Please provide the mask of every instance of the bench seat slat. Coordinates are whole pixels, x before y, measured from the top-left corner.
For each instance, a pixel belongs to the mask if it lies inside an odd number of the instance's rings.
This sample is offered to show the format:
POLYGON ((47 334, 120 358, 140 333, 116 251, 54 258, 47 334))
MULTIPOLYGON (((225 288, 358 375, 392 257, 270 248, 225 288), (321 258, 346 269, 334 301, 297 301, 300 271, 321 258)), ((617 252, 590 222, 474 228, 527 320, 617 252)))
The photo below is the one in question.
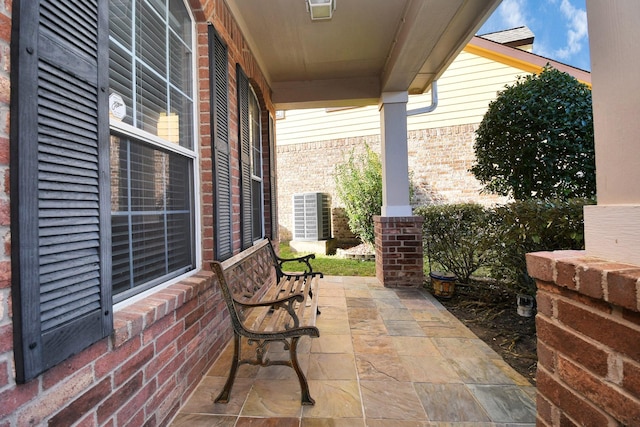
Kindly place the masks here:
MULTIPOLYGON (((317 308, 316 296, 311 296, 310 291, 316 286, 312 284, 318 281, 318 277, 293 276, 288 278, 283 278, 279 285, 280 291, 277 297, 281 298, 295 294, 303 294, 305 299, 301 302, 294 302, 294 310, 301 325, 315 325, 315 315, 317 308), (308 313, 315 314, 311 316, 304 316, 308 313)), ((258 319, 257 317, 251 326, 256 330, 272 331, 286 329, 293 327, 293 320, 287 311, 283 307, 273 311, 271 310, 263 311, 258 319)))

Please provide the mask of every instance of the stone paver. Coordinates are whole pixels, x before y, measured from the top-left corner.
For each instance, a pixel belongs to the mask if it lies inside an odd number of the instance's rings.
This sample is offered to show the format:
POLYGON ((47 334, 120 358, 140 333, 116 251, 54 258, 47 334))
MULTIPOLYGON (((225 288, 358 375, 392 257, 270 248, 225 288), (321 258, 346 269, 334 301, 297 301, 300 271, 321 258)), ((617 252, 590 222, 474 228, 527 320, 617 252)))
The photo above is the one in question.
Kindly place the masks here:
MULTIPOLYGON (((299 344, 299 360, 309 382, 311 395, 316 401, 315 406, 301 406, 299 384, 292 368, 276 366, 260 368, 251 366, 241 366, 228 404, 214 404, 213 400, 225 382, 231 356, 230 346, 224 351, 172 422, 172 427, 229 426, 298 426, 302 427, 343 426, 393 427, 469 426, 501 427, 506 425, 535 426, 535 388, 453 316, 430 294, 423 290, 383 288, 375 278, 325 276, 319 292, 321 314, 316 322, 321 336, 315 339, 304 337, 299 344)), ((273 348, 270 354, 276 357, 279 351, 273 348)))

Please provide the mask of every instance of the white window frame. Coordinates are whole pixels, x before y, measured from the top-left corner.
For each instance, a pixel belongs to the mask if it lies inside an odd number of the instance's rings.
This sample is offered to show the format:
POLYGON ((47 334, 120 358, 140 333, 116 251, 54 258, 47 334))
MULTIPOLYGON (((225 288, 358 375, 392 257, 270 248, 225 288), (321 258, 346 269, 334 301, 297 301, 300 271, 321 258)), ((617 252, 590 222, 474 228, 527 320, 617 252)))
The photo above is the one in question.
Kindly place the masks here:
MULTIPOLYGON (((262 115, 258 98, 253 88, 249 85, 249 98, 248 102, 251 103, 253 98, 257 107, 258 115, 257 122, 258 128, 257 137, 259 141, 258 145, 260 149, 259 153, 254 152, 255 142, 253 132, 253 118, 251 114, 251 108, 248 108, 249 114, 250 144, 251 181, 252 192, 254 183, 259 183, 260 193, 260 223, 261 231, 259 236, 253 236, 253 224, 252 227, 252 238, 255 243, 261 240, 265 234, 264 196, 264 169, 262 127, 261 117, 262 115), (254 173, 255 168, 256 154, 260 163, 259 168, 260 174, 259 176, 254 173)), ((254 216, 253 195, 252 193, 252 220, 255 225, 256 218, 254 216)))
MULTIPOLYGON (((193 198, 192 202, 193 233, 192 240, 194 248, 194 258, 195 268, 178 276, 157 284, 151 282, 152 286, 142 286, 139 292, 129 296, 114 304, 114 309, 120 309, 144 298, 179 281, 196 273, 202 264, 202 242, 201 207, 199 151, 198 102, 197 35, 196 20, 187 1, 182 0, 191 22, 191 78, 192 120, 193 149, 186 148, 129 124, 123 122, 111 116, 109 123, 111 136, 121 136, 130 138, 136 142, 146 144, 154 148, 175 153, 189 159, 193 172, 193 198)), ((133 97, 134 106, 127 106, 127 113, 136 115, 132 112, 136 102, 137 95, 134 90, 133 97)))

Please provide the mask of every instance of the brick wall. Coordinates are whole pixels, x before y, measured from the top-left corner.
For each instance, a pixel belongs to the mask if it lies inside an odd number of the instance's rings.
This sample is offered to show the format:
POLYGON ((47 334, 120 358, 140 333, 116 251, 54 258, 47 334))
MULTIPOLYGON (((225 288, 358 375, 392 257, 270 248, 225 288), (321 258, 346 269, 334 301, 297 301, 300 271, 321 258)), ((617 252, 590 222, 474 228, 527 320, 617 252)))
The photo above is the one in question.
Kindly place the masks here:
MULTIPOLYGON (((114 333, 53 368, 26 384, 16 385, 13 380, 13 373, 7 373, 12 363, 10 351, 2 356, 0 381, 0 426, 40 425, 44 424, 69 426, 75 423, 88 426, 106 425, 133 426, 166 424, 188 397, 230 338, 229 319, 219 289, 214 285, 211 272, 202 272, 114 313, 114 333)), ((0 338, 1 346, 11 341, 11 336, 0 338)))
POLYGON ((416 190, 412 205, 417 206, 435 203, 451 203, 474 202, 485 204, 504 202, 505 198, 487 194, 480 194, 481 185, 469 171, 475 162, 475 154, 474 150, 475 134, 478 124, 467 124, 438 128, 425 129, 408 132, 408 148, 409 168, 416 190))
POLYGON ((582 251, 559 251, 527 254, 528 271, 537 281, 538 314, 536 320, 538 339, 537 405, 539 426, 583 425, 588 426, 640 426, 640 267, 586 257, 582 251))
MULTIPOLYGON (((12 307, 10 290, 11 284, 10 245, 10 237, 9 228, 10 224, 9 195, 9 135, 10 124, 9 120, 10 84, 10 42, 11 20, 11 2, 0 2, 0 172, 3 184, 0 188, 0 238, 3 244, 0 248, 0 408, 10 405, 14 401, 22 401, 27 400, 37 392, 37 385, 18 393, 8 395, 5 391, 14 389, 13 344, 12 307)), ((0 426, 8 425, 3 419, 0 413, 0 426)), ((0 412, 4 412, 3 408, 0 412)))
MULTIPOLYGON (((277 146, 278 217, 280 239, 285 240, 290 240, 293 233, 293 195, 298 193, 315 192, 322 192, 331 194, 332 217, 334 213, 333 208, 342 206, 336 196, 334 174, 334 166, 347 160, 351 152, 355 151, 356 155, 364 153, 365 143, 376 152, 380 153, 380 144, 378 136, 362 138, 352 138, 301 144, 283 145, 277 146)), ((337 238, 341 233, 348 233, 340 227, 345 223, 332 221, 332 235, 337 238)), ((340 216, 339 210, 336 215, 340 216)))
MULTIPOLYGON (((504 202, 504 198, 480 193, 481 185, 468 171, 475 161, 473 146, 477 124, 427 129, 408 132, 408 146, 409 168, 416 191, 412 203, 415 206, 433 203, 479 202, 485 204, 504 202)), ((356 138, 349 138, 308 143, 283 145, 277 146, 278 166, 277 172, 278 186, 278 216, 281 238, 290 239, 293 224, 292 217, 292 197, 294 193, 311 192, 325 192, 331 194, 333 207, 343 206, 335 193, 334 169, 336 164, 343 163, 353 150, 357 155, 364 152, 364 145, 368 144, 373 151, 380 153, 380 136, 375 136, 356 138)), ((334 223, 333 228, 335 238, 337 229, 334 223)))
POLYGON ((332 210, 332 233, 334 238, 341 240, 352 240, 356 238, 354 234, 351 231, 348 224, 348 218, 346 214, 345 209, 341 207, 333 207, 332 210))
MULTIPOLYGON (((13 348, 13 316, 11 295, 9 191, 9 133, 11 0, 0 1, 0 172, 3 184, 0 188, 0 259, 0 427, 36 425, 85 426, 165 426, 189 396, 231 337, 231 326, 225 306, 211 272, 203 271, 162 289, 126 307, 114 311, 114 333, 24 384, 16 384, 13 348)), ((203 266, 213 259, 213 215, 211 143, 209 120, 209 102, 207 22, 212 22, 227 43, 229 50, 230 102, 232 167, 234 171, 234 208, 239 207, 239 186, 235 86, 235 64, 240 63, 260 97, 264 115, 273 111, 269 89, 224 1, 220 0, 189 0, 197 22, 198 42, 200 177, 201 213, 203 266)), ((239 250, 239 221, 234 222, 234 247, 239 250)))
POLYGON ((388 217, 374 216, 374 223, 375 230, 376 278, 387 287, 422 287, 424 283, 422 235, 423 218, 418 216, 404 217, 388 217))

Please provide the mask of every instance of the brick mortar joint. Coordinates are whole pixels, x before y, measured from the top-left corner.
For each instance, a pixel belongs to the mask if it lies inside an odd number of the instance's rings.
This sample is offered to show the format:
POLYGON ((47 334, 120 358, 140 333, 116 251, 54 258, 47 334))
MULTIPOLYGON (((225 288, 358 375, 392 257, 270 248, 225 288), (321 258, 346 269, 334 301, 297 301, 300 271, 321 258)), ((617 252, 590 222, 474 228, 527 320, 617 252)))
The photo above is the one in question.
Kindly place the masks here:
POLYGON ((194 299, 198 300, 200 296, 208 290, 213 287, 213 272, 201 271, 195 274, 157 291, 133 304, 122 308, 114 312, 114 329, 109 337, 114 348, 120 347, 148 329, 167 316, 177 311, 182 307, 194 299), (157 314, 158 300, 164 301, 164 304, 171 304, 172 301, 176 301, 175 307, 158 317, 157 314), (142 322, 142 328, 137 334, 132 334, 133 326, 136 322, 142 322), (153 320, 149 322, 145 322, 148 315, 153 315, 153 320), (127 335, 126 339, 119 341, 117 336, 127 335), (164 295, 164 293, 173 291, 177 293, 170 296, 164 295), (145 305, 145 301, 149 301, 153 299, 153 303, 145 305), (139 309, 146 306, 146 309, 141 310, 139 309), (180 294, 184 298, 178 298, 180 294))
MULTIPOLYGON (((408 224, 406 227, 416 227, 424 222, 424 218, 418 215, 397 217, 385 216, 381 216, 377 215, 373 217, 374 223, 385 224, 403 223, 408 224)), ((404 225, 399 227, 405 227, 404 225)))
POLYGON ((575 309, 581 309, 592 312, 597 315, 620 325, 636 328, 639 325, 624 318, 623 312, 624 308, 612 302, 583 293, 578 290, 559 285, 553 282, 536 279, 536 284, 542 284, 564 290, 563 293, 556 293, 552 291, 537 289, 537 295, 544 294, 551 300, 551 316, 546 315, 538 312, 536 316, 540 316, 559 327, 594 344, 602 345, 602 343, 590 335, 568 326, 563 323, 559 320, 559 304, 563 303, 575 309), (604 312, 595 308, 572 296, 572 295, 577 294, 583 297, 596 302, 601 301, 608 306, 610 311, 604 312))
MULTIPOLYGON (((602 351, 607 354, 607 366, 608 372, 604 378, 613 383, 622 386, 623 372, 622 364, 626 357, 613 349, 608 345, 590 335, 575 329, 565 324, 558 319, 557 311, 555 309, 551 317, 542 313, 536 315, 543 321, 573 336, 602 351)), ((544 343, 550 350, 575 364, 579 364, 573 353, 569 353, 558 348, 539 336, 537 341, 544 343)), ((622 319, 610 316, 610 320, 623 324, 622 319)), ((562 298, 566 302, 573 305, 574 301, 558 296, 558 298, 562 298)))
POLYGON ((544 282, 555 287, 566 289, 597 300, 601 300, 614 305, 619 305, 610 301, 609 295, 610 293, 608 279, 609 273, 617 273, 624 274, 625 272, 635 274, 635 289, 636 303, 634 311, 640 312, 640 266, 619 263, 605 259, 587 256, 583 251, 568 250, 566 251, 542 252, 533 253, 528 255, 535 259, 538 264, 544 265, 537 268, 532 277, 538 281, 544 282), (597 299, 584 290, 584 285, 580 279, 580 272, 585 272, 590 270, 596 272, 600 278, 600 285, 602 289, 603 297, 597 299), (568 266, 572 269, 575 280, 576 288, 573 289, 566 285, 558 283, 558 265, 568 266), (545 276, 540 272, 546 268, 551 274, 551 282, 547 277, 536 277, 536 272, 540 276, 545 276), (582 251, 582 255, 578 254, 582 251))

